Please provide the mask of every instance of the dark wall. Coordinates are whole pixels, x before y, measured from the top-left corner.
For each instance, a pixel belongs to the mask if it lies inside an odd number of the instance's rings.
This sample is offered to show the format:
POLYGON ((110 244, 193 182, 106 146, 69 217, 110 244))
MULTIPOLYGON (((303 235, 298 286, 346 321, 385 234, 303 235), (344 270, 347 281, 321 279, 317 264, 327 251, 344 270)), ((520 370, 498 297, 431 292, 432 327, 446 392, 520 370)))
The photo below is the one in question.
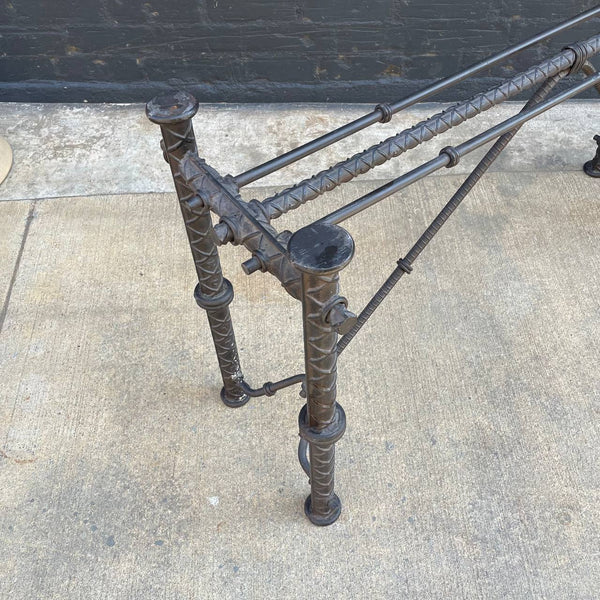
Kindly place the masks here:
MULTIPOLYGON (((0 0, 0 99, 15 101, 144 101, 164 87, 185 87, 204 101, 380 101, 395 99, 434 79, 453 72, 592 6, 598 2, 582 0, 238 0, 0 0)), ((454 97, 522 68, 560 48, 563 43, 588 37, 600 30, 599 19, 566 33, 549 45, 527 51, 507 67, 501 68, 439 98, 454 97)))

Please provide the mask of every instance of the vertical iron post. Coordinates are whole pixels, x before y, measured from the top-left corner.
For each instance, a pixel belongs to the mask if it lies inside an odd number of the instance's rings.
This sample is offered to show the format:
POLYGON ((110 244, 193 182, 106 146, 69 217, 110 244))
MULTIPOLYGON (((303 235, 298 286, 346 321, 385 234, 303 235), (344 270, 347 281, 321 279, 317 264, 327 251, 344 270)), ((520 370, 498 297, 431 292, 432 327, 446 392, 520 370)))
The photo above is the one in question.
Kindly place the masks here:
POLYGON ((221 392, 221 398, 226 405, 232 407, 243 406, 249 399, 241 387, 243 379, 230 313, 228 306, 234 297, 231 283, 223 277, 209 209, 193 188, 186 184, 181 174, 180 164, 187 151, 196 152, 197 148, 191 120, 198 110, 198 101, 187 92, 177 91, 156 97, 146 105, 146 114, 152 122, 160 125, 163 139, 161 144, 165 159, 170 166, 178 197, 199 282, 193 293, 198 305, 206 310, 224 385, 221 392))
POLYGON ((346 421, 344 411, 336 401, 336 373, 337 355, 336 348, 339 325, 335 315, 344 312, 345 299, 339 296, 339 272, 351 261, 354 251, 354 243, 348 232, 336 225, 324 224, 312 224, 296 232, 290 239, 288 246, 290 260, 302 272, 302 299, 307 402, 300 412, 299 423, 301 442, 308 445, 311 492, 305 503, 305 513, 312 523, 319 525, 328 525, 336 521, 341 511, 341 501, 334 492, 334 473, 335 443, 343 436, 346 421))

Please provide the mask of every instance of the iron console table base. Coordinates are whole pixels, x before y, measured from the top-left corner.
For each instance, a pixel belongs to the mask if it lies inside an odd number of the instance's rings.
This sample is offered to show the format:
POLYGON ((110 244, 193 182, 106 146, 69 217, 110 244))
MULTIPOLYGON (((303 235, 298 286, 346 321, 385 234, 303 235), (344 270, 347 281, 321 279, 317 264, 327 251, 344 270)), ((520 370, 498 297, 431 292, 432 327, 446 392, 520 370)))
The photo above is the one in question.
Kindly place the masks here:
MULTIPOLYGON (((148 119, 161 126, 163 156, 170 166, 198 278, 193 298, 206 311, 223 381, 221 400, 229 407, 242 407, 251 397, 268 396, 290 385, 302 384, 301 395, 307 398, 299 416, 299 461, 309 478, 311 490, 305 504, 305 513, 315 525, 330 525, 341 513, 341 503, 334 491, 334 467, 335 445, 345 432, 345 413, 336 399, 337 358, 401 278, 411 272, 415 260, 525 122, 594 86, 600 93, 600 76, 589 60, 600 52, 600 34, 570 45, 551 58, 485 92, 457 104, 293 186, 263 200, 242 201, 238 189, 377 122, 390 122, 393 114, 502 61, 520 51, 569 28, 600 15, 600 7, 596 7, 394 104, 381 104, 365 116, 237 176, 223 176, 199 157, 191 121, 199 105, 191 95, 180 90, 155 98, 147 104, 148 119), (455 167, 463 156, 495 140, 492 147, 407 254, 398 260, 393 272, 358 316, 349 311, 347 299, 340 295, 339 272, 351 262, 355 246, 350 235, 338 224, 438 169, 455 167), (233 300, 233 287, 222 275, 218 247, 229 243, 246 246, 252 256, 241 265, 248 275, 258 270, 274 274, 290 295, 302 302, 305 372, 253 390, 243 377, 228 305, 233 300), (535 92, 519 114, 457 146, 443 147, 439 156, 294 233, 274 229, 272 220, 425 142, 496 105, 532 88, 535 92), (549 97, 560 79, 579 73, 584 75, 583 81, 549 97), (211 211, 221 219, 218 225, 212 226, 211 211)), ((600 138, 597 134, 598 149, 595 157, 584 165, 584 172, 593 177, 600 177, 600 138)))

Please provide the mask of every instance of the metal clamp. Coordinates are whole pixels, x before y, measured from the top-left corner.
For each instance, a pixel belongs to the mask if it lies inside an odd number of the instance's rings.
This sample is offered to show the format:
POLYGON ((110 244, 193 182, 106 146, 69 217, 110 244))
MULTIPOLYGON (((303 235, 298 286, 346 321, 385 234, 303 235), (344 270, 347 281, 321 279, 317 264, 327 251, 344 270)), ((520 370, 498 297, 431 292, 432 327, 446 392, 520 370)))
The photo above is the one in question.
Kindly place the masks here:
POLYGON ((381 112, 382 116, 380 120, 381 123, 386 123, 391 121, 393 114, 392 109, 390 105, 386 103, 376 105, 375 109, 381 112))
POLYGON ((445 154, 450 158, 449 163, 445 166, 448 168, 452 168, 458 165, 461 157, 458 151, 455 147, 451 146, 447 146, 440 150, 440 155, 445 154))
POLYGON ((206 310, 211 310, 224 307, 229 305, 233 299, 234 295, 233 287, 230 281, 224 278, 223 281, 223 287, 221 293, 216 296, 211 296, 203 295, 200 289, 200 284, 197 284, 194 290, 194 298, 198 306, 206 310))
POLYGON ((398 267, 407 274, 410 274, 413 270, 413 269, 409 262, 404 258, 400 258, 397 262, 398 267))
POLYGON ((302 408, 299 414, 298 420, 299 428, 299 434, 302 439, 311 444, 316 444, 322 446, 327 446, 336 443, 343 435, 346 429, 346 416, 344 411, 340 404, 336 403, 335 407, 334 418, 326 427, 319 429, 311 427, 308 420, 308 409, 306 403, 302 408))
POLYGON ((561 50, 571 50, 575 55, 575 60, 569 72, 570 75, 578 73, 583 67, 587 61, 589 57, 588 49, 585 45, 580 42, 575 42, 566 46, 561 50))

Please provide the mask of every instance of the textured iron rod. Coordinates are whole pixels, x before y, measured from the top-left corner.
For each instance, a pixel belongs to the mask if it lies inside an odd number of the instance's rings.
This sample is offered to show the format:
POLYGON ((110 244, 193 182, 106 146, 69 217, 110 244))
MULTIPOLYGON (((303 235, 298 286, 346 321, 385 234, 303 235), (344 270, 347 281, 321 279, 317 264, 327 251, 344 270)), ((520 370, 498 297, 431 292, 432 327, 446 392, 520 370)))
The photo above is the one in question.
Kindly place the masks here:
MULTIPOLYGON (((394 270, 361 312, 356 323, 349 332, 340 338, 337 345, 338 357, 352 340, 399 281, 405 273, 409 273, 412 264, 434 237, 464 199, 484 175, 492 164, 523 126, 519 126, 504 134, 498 139, 448 202, 394 270)), ((543 101, 560 80, 567 75, 567 70, 547 80, 534 94, 520 112, 524 112, 543 101)))
MULTIPOLYGON (((467 68, 458 73, 443 79, 424 89, 390 105, 389 109, 394 114, 428 98, 484 70, 489 68, 534 45, 546 39, 595 17, 600 15, 600 7, 595 7, 559 24, 528 39, 467 68)), ((289 165, 361 130, 381 120, 386 117, 380 109, 376 110, 354 121, 251 169, 240 174, 235 177, 236 183, 241 187, 289 165)))
MULTIPOLYGON (((409 150, 507 100, 526 90, 539 85, 549 78, 564 70, 569 69, 578 59, 579 55, 573 48, 565 48, 561 53, 507 80, 498 86, 475 96, 466 101, 462 101, 406 130, 388 138, 353 156, 311 177, 264 200, 263 204, 270 219, 277 218, 288 211, 292 210, 313 199, 409 150)), ((588 57, 600 52, 600 33, 579 45, 588 57)))
POLYGON ((452 151, 455 155, 454 160, 450 157, 448 149, 444 149, 440 155, 398 178, 320 219, 317 222, 338 224, 375 204, 400 190, 434 172, 446 166, 454 166, 460 158, 477 149, 514 128, 521 125, 546 111, 596 85, 600 80, 600 74, 596 74, 585 81, 564 91, 553 98, 527 111, 500 123, 479 135, 453 148, 452 151))
POLYGON ((303 469, 310 471, 311 493, 305 501, 305 514, 316 525, 328 525, 337 520, 341 511, 341 503, 334 491, 334 472, 335 444, 345 432, 345 413, 336 400, 337 355, 336 348, 338 334, 331 320, 331 310, 339 300, 339 272, 351 261, 354 251, 354 244, 349 234, 339 226, 324 224, 313 224, 298 231, 291 237, 288 247, 291 260, 302 274, 302 303, 306 380, 305 386, 307 402, 299 414, 300 437, 299 458, 303 469), (307 465, 306 450, 307 443, 310 457, 307 465))
POLYGON ((197 151, 192 122, 192 118, 197 111, 198 103, 192 96, 184 92, 177 92, 155 98, 147 104, 146 112, 151 121, 160 125, 163 138, 163 151, 172 173, 198 278, 194 296, 198 305, 206 310, 224 386, 221 391, 221 398, 225 404, 231 407, 243 406, 249 399, 240 386, 243 378, 228 304, 233 300, 233 288, 229 281, 223 278, 217 247, 215 242, 209 208, 199 199, 194 188, 188 186, 181 172, 181 162, 187 153, 197 151))

